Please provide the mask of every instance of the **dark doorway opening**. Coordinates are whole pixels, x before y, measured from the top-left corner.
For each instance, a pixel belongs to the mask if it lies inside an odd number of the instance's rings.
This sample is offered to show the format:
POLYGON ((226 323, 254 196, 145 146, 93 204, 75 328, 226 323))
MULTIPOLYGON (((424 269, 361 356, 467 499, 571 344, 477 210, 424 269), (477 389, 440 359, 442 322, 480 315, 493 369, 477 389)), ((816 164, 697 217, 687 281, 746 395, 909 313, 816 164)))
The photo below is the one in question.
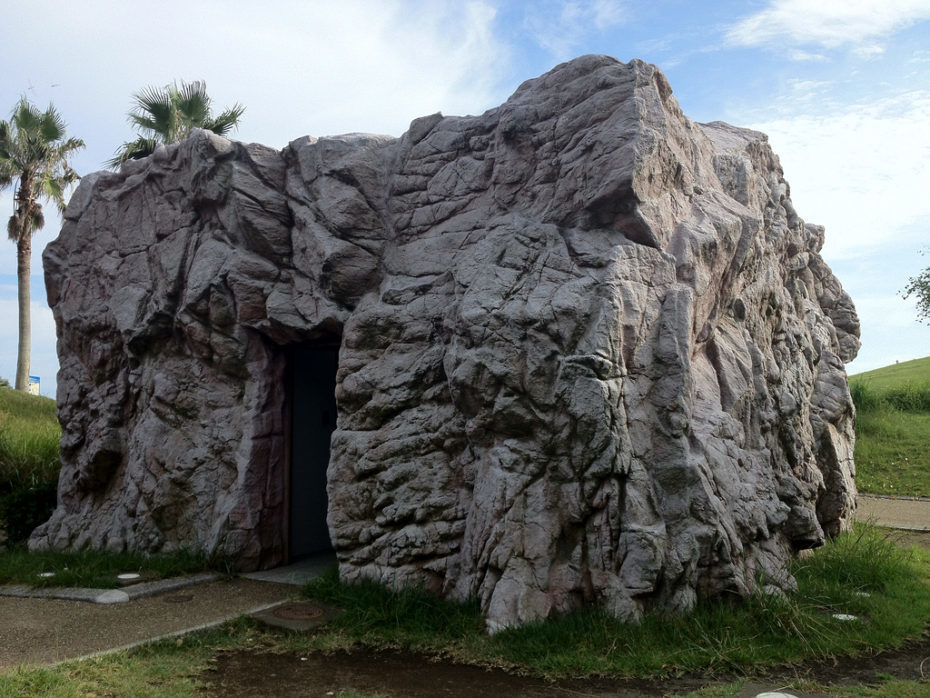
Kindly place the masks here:
POLYGON ((328 501, 326 489, 331 436, 336 424, 335 384, 338 361, 338 346, 309 346, 303 345, 292 348, 290 359, 290 469, 288 486, 289 496, 289 560, 332 549, 326 518, 328 501))

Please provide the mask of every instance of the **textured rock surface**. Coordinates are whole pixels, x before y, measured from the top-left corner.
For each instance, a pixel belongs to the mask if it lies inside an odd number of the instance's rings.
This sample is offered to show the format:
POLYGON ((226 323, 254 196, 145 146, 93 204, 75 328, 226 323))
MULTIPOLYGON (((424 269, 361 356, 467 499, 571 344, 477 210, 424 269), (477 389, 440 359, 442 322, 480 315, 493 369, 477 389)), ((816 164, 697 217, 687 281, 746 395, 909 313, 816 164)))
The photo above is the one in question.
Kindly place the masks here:
POLYGON ((701 597, 746 592, 760 584, 789 588, 788 557, 846 527, 855 505, 852 407, 843 366, 858 350, 858 323, 852 303, 819 255, 824 229, 804 223, 794 211, 778 160, 762 134, 719 123, 696 125, 683 115, 662 72, 647 64, 587 55, 526 83, 504 104, 478 117, 420 117, 400 139, 366 135, 297 139, 281 152, 200 133, 120 172, 87 176, 70 204, 61 236, 44 252, 48 291, 59 329, 59 410, 64 429, 59 507, 30 540, 33 547, 103 546, 154 551, 189 545, 236 556, 243 568, 276 565, 284 555, 286 346, 299 342, 339 342, 338 417, 328 475, 329 525, 343 578, 423 583, 452 598, 478 596, 492 629, 594 602, 627 619, 650 607, 686 611, 701 597))

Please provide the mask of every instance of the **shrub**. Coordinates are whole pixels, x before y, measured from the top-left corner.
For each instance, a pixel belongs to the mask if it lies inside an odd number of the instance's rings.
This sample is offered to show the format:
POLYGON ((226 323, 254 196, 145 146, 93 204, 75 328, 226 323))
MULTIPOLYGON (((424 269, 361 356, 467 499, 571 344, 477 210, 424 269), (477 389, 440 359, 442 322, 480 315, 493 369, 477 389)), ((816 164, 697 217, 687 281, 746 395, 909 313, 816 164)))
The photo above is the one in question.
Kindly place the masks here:
POLYGON ((8 543, 15 544, 25 541, 36 527, 46 521, 50 516, 56 504, 57 490, 56 485, 47 483, 38 486, 15 490, 0 500, 0 517, 4 521, 8 539, 8 543))
POLYGON ((911 381, 891 386, 877 387, 867 380, 850 380, 850 393, 858 412, 884 409, 917 412, 930 411, 930 382, 915 382, 911 381))
POLYGON ((850 394, 857 411, 860 412, 877 409, 881 403, 881 399, 877 391, 873 388, 871 384, 865 381, 851 380, 849 383, 850 394))

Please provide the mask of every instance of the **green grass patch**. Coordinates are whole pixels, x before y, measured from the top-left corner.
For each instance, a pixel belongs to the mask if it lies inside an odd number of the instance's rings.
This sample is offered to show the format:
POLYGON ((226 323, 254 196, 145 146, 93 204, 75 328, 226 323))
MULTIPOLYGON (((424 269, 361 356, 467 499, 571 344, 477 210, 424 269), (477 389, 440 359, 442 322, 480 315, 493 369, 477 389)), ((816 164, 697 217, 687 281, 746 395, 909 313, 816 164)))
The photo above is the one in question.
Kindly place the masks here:
POLYGON ((130 652, 120 652, 84 661, 73 661, 51 668, 19 667, 0 676, 0 698, 18 698, 22 696, 42 696, 46 698, 70 698, 76 696, 130 696, 142 698, 184 698, 202 694, 205 684, 191 675, 207 663, 213 651, 206 646, 185 641, 169 640, 130 652))
POLYGON ((860 410, 857 415, 855 458, 857 470, 856 482, 860 491, 880 494, 930 497, 930 412, 906 412, 888 408, 868 410, 860 410))
POLYGON ((859 491, 880 494, 930 497, 930 440, 930 357, 894 365, 850 377, 850 391, 857 410, 855 459, 857 468, 857 484, 859 491))
POLYGON ((361 645, 409 649, 485 665, 516 667, 548 677, 593 675, 651 677, 706 670, 748 671, 754 667, 892 646, 906 638, 920 635, 930 615, 926 554, 902 551, 875 528, 861 526, 792 566, 800 589, 789 598, 759 594, 740 602, 703 604, 687 616, 648 615, 639 625, 622 623, 595 609, 583 609, 562 617, 486 636, 475 604, 458 606, 436 600, 420 591, 391 592, 372 584, 340 585, 334 571, 309 584, 306 590, 308 596, 346 609, 331 625, 327 647, 361 645), (851 622, 833 618, 834 612, 856 615, 859 619, 851 622))
POLYGON ((850 382, 868 383, 875 389, 880 391, 886 388, 897 387, 911 383, 918 384, 930 381, 930 356, 919 359, 893 364, 882 368, 850 376, 850 382))
POLYGON ((203 554, 184 551, 169 554, 148 556, 128 553, 116 553, 92 550, 73 552, 43 551, 29 552, 20 546, 0 554, 0 584, 24 584, 36 587, 60 586, 65 587, 113 588, 118 586, 116 574, 137 572, 147 581, 215 569, 229 572, 229 566, 223 561, 209 558, 203 554), (40 576, 49 572, 55 573, 50 577, 40 576))
POLYGON ((56 414, 56 403, 52 399, 32 395, 6 387, 0 387, 0 494, 56 482, 60 468, 59 459, 59 447, 61 431, 56 414))

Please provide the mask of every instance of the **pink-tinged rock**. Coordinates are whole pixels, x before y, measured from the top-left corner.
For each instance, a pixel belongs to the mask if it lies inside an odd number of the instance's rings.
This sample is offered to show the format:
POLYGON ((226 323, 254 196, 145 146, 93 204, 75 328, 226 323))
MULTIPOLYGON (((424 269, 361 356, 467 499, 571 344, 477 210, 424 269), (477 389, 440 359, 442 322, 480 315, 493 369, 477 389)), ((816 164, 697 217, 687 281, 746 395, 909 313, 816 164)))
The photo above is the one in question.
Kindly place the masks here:
POLYGON ((157 552, 186 546, 233 556, 243 569, 278 565, 287 555, 289 346, 340 343, 336 389, 338 416, 327 475, 328 527, 343 579, 424 585, 450 598, 478 597, 491 631, 591 603, 629 620, 650 609, 686 612, 701 598, 793 587, 788 559, 848 526, 855 504, 852 407, 843 366, 858 350, 858 323, 852 303, 819 255, 825 230, 805 223, 795 210, 777 158, 763 134, 723 124, 696 124, 683 115, 662 72, 642 62, 586 55, 522 85, 506 103, 477 117, 422 117, 400 139, 363 135, 297 139, 281 152, 200 133, 147 159, 85 178, 72 200, 61 234, 44 253, 49 298, 59 329, 59 412, 64 431, 58 508, 30 539, 32 548, 96 546, 157 552))

